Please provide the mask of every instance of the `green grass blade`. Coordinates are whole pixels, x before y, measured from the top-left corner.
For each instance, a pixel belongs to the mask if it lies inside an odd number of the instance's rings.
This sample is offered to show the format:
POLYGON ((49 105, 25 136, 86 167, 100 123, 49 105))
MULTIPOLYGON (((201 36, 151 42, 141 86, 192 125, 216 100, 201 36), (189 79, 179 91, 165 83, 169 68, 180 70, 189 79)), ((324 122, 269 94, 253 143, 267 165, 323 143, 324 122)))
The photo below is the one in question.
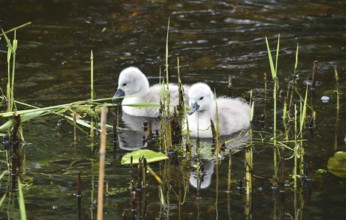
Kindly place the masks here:
POLYGON ((299 42, 297 45, 296 52, 295 61, 294 72, 298 71, 297 70, 298 64, 298 56, 299 46, 299 42))
POLYGON ((273 81, 274 80, 276 80, 276 72, 274 66, 273 60, 270 49, 269 43, 267 37, 265 37, 267 49, 269 62, 271 73, 273 81))
POLYGON ((279 54, 280 40, 280 33, 278 36, 277 48, 276 51, 276 59, 275 70, 276 75, 277 73, 278 64, 279 54))
POLYGON ((303 107, 300 117, 300 133, 301 133, 303 129, 306 116, 307 107, 307 103, 308 89, 308 85, 306 88, 305 99, 304 97, 303 107))
POLYGON ((167 30, 166 39, 165 57, 166 71, 166 81, 167 85, 169 83, 168 78, 168 71, 169 65, 168 61, 169 53, 168 45, 169 37, 169 33, 170 21, 170 17, 168 20, 167 30))

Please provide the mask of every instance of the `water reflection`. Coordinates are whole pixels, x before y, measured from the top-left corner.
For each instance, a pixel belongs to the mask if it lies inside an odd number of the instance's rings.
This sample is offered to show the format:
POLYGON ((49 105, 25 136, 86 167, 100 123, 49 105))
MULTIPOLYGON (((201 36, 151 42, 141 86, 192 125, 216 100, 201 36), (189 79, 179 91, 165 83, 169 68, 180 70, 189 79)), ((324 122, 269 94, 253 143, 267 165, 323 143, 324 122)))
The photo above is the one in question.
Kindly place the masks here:
POLYGON ((195 161, 193 162, 192 167, 195 167, 195 170, 191 171, 190 175, 189 182, 194 188, 200 189, 204 189, 210 186, 211 182, 211 179, 214 172, 215 163, 215 159, 209 159, 211 160, 205 159, 200 159, 199 162, 198 166, 200 166, 200 170, 197 170, 196 167, 197 165, 195 161))
MULTIPOLYGON (((249 142, 250 138, 248 132, 240 132, 221 137, 222 149, 220 155, 215 155, 215 144, 212 138, 195 139, 197 138, 191 138, 193 159, 191 159, 191 165, 192 169, 189 180, 192 187, 199 189, 204 189, 210 186, 215 166, 215 157, 218 156, 221 160, 233 152, 239 151, 249 142)), ((132 116, 122 112, 121 117, 122 122, 117 130, 119 148, 128 151, 133 151, 148 147, 148 136, 151 134, 157 135, 160 129, 160 122, 159 118, 141 117, 132 116)))
POLYGON ((118 135, 119 147, 124 150, 128 151, 132 151, 148 147, 148 142, 150 138, 150 134, 156 134, 160 126, 160 122, 158 118, 144 117, 138 117, 129 115, 125 113, 122 113, 121 116, 122 123, 120 123, 120 127, 121 128, 117 129, 118 135))
POLYGON ((221 143, 224 143, 221 150, 220 155, 215 155, 215 144, 212 139, 192 139, 193 148, 192 150, 194 155, 191 161, 191 165, 192 169, 189 180, 190 184, 195 188, 200 189, 204 189, 209 187, 211 183, 212 177, 214 171, 216 159, 215 157, 219 157, 221 160, 226 157, 235 152, 239 151, 249 142, 250 138, 249 134, 246 132, 240 132, 229 135, 221 137, 221 143))

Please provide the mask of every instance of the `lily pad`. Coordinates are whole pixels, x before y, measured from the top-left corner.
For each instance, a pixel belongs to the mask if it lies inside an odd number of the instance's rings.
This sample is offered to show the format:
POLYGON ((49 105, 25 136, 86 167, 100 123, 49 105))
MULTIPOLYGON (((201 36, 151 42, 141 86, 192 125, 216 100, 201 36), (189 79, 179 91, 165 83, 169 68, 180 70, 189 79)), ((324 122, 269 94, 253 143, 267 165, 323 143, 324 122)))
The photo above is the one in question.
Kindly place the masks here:
POLYGON ((327 167, 330 173, 334 174, 334 175, 342 178, 346 178, 346 152, 338 151, 340 152, 336 152, 333 157, 330 157, 327 164, 327 167))
POLYGON ((131 155, 133 159, 133 164, 137 164, 139 163, 139 159, 143 157, 143 155, 146 159, 148 163, 150 163, 168 159, 168 156, 161 152, 156 152, 151 150, 145 149, 141 149, 143 150, 139 150, 128 153, 123 156, 121 160, 121 164, 123 165, 130 164, 131 162, 131 155))

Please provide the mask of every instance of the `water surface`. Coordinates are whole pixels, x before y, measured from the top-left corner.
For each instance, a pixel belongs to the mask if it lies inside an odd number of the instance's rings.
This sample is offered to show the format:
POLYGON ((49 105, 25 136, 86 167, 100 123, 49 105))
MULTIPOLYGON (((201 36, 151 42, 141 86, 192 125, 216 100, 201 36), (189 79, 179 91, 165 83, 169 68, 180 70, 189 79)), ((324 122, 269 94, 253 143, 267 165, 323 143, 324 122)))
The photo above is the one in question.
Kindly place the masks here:
MULTIPOLYGON (((247 97, 252 89, 255 101, 255 114, 254 127, 256 131, 272 132, 272 89, 265 92, 264 73, 268 75, 268 88, 272 88, 265 39, 266 35, 272 48, 276 47, 277 38, 280 33, 279 79, 282 91, 286 89, 294 69, 296 47, 299 45, 298 79, 300 92, 306 91, 302 80, 310 79, 314 60, 319 60, 319 77, 320 85, 315 92, 314 108, 317 114, 313 137, 305 130, 305 152, 307 161, 311 161, 314 174, 309 188, 302 188, 296 195, 302 202, 295 206, 295 195, 288 186, 283 209, 284 217, 280 216, 279 195, 271 190, 272 162, 272 148, 270 143, 255 144, 253 175, 256 175, 252 203, 251 216, 246 216, 244 197, 235 184, 230 194, 226 193, 227 185, 227 156, 221 165, 210 168, 215 172, 217 167, 218 175, 212 174, 209 186, 197 193, 196 189, 189 181, 189 174, 172 165, 170 175, 175 191, 181 189, 181 185, 172 180, 183 177, 189 188, 185 203, 180 205, 171 193, 170 205, 162 206, 158 197, 157 181, 149 177, 142 213, 144 218, 199 219, 219 218, 246 219, 287 219, 299 212, 298 219, 342 219, 346 217, 341 205, 345 199, 345 180, 328 173, 318 174, 318 169, 325 169, 328 160, 336 150, 345 150, 345 97, 341 95, 341 106, 338 117, 336 113, 336 95, 327 91, 335 89, 334 69, 338 70, 340 78, 340 89, 344 92, 346 29, 346 9, 344 1, 319 1, 315 2, 295 1, 62 1, 13 1, 0 8, 0 27, 7 30, 31 20, 32 24, 17 31, 18 42, 15 96, 17 100, 41 107, 90 99, 90 50, 94 52, 95 91, 97 98, 111 97, 115 91, 118 74, 124 68, 131 65, 139 67, 149 77, 150 83, 158 83, 159 71, 164 69, 167 23, 170 18, 169 43, 169 68, 173 83, 177 78, 177 57, 180 62, 181 80, 188 85, 198 81, 206 82, 221 95, 226 94, 228 75, 233 77, 233 96, 247 97), (326 94, 332 99, 327 105, 320 102, 320 97, 326 94), (267 114, 265 128, 260 125, 260 114, 267 114)), ((97 176, 98 164, 97 143, 93 146, 87 131, 78 131, 77 143, 73 143, 73 127, 66 124, 60 130, 55 127, 60 117, 49 116, 23 124, 26 143, 23 147, 26 163, 25 173, 22 177, 27 185, 24 190, 28 219, 68 219, 77 217, 76 173, 81 171, 82 187, 81 219, 96 218, 97 176)), ((129 185, 129 167, 119 165, 121 156, 127 152, 112 142, 112 134, 110 134, 106 168, 106 181, 111 192, 105 199, 105 219, 119 219, 124 212, 131 216, 129 185)), ((2 218, 17 219, 19 214, 15 198, 8 198, 0 208, 2 218)), ((6 41, 0 40, 0 66, 1 88, 5 90, 6 74, 6 41)), ((241 180, 244 176, 243 153, 234 155, 233 165, 234 179, 241 180)), ((291 174, 292 159, 287 164, 287 175, 291 174)), ((7 191, 7 184, 3 181, 0 192, 7 191)), ((159 172, 163 165, 155 164, 154 168, 159 172)), ((277 105, 282 111, 283 103, 281 99, 277 105)))

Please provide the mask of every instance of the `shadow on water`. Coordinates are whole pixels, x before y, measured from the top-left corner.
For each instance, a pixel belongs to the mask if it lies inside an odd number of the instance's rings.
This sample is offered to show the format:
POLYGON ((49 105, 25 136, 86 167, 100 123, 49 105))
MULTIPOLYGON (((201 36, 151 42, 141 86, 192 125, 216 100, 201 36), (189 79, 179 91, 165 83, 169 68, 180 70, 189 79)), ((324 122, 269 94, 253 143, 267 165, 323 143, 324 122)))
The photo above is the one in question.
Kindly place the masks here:
MULTIPOLYGON (((343 82, 345 75, 345 47, 346 9, 341 1, 296 2, 292 1, 111 1, 98 2, 65 1, 15 1, 0 7, 0 26, 4 31, 29 21, 31 25, 17 31, 18 42, 15 90, 16 100, 42 107, 90 99, 90 50, 94 51, 95 90, 97 97, 111 97, 115 91, 118 75, 124 67, 135 65, 142 69, 152 84, 158 82, 159 70, 165 63, 165 44, 167 20, 171 20, 169 43, 169 64, 172 83, 177 81, 176 60, 179 56, 182 82, 188 84, 198 81, 207 82, 219 95, 226 94, 228 78, 232 74, 233 96, 247 97, 252 89, 255 106, 253 126, 255 133, 253 153, 253 191, 251 199, 244 193, 244 148, 232 155, 232 188, 228 193, 229 152, 224 150, 218 163, 210 147, 197 158, 194 154, 191 160, 184 160, 179 157, 150 165, 166 183, 161 188, 163 197, 158 196, 158 182, 148 174, 145 190, 140 199, 132 200, 129 194, 130 170, 137 179, 137 168, 120 165, 121 157, 128 152, 140 148, 157 149, 157 119, 151 120, 152 137, 148 138, 146 127, 147 118, 136 118, 120 113, 120 128, 114 145, 111 132, 108 136, 105 184, 106 197, 104 201, 105 219, 120 218, 125 212, 128 219, 135 204, 137 214, 145 219, 163 218, 202 219, 226 218, 239 219, 322 219, 326 218, 345 219, 344 202, 345 179, 335 176, 327 170, 327 161, 337 151, 345 151, 345 86, 343 82), (264 79, 264 72, 270 79, 268 60, 264 37, 268 36, 270 44, 276 43, 278 32, 281 36, 278 74, 280 85, 278 93, 278 125, 283 131, 281 119, 286 93, 294 67, 296 46, 299 42, 299 64, 295 77, 300 95, 305 93, 304 80, 311 79, 312 65, 315 60, 319 61, 318 85, 314 92, 315 99, 308 99, 315 112, 312 135, 304 127, 304 139, 305 161, 310 161, 311 182, 300 187, 293 193, 291 177, 292 159, 285 160, 286 172, 285 193, 273 188, 272 178, 273 172, 272 117, 273 113, 272 82, 264 79), (334 67, 339 71, 340 83, 340 109, 336 110, 337 97, 335 91, 334 67), (327 104, 320 101, 321 96, 328 96, 331 100, 327 104)), ((66 124, 58 130, 56 124, 60 117, 46 116, 23 123, 25 142, 20 144, 20 154, 23 159, 20 169, 25 202, 28 219, 89 219, 96 218, 99 138, 91 139, 87 129, 77 130, 77 141, 73 142, 73 126, 66 124), (81 199, 77 199, 77 176, 80 171, 81 199)), ((0 218, 20 219, 15 193, 11 193, 0 205, 0 218)), ((6 43, 2 37, 0 43, 0 65, 1 89, 6 88, 6 43)), ((9 190, 7 175, 1 179, 0 197, 9 190)), ((1 172, 7 169, 5 151, 1 151, 1 172)), ((299 105, 299 99, 295 98, 292 103, 299 105)), ((210 142, 202 141, 202 145, 210 146, 210 142)), ((291 156, 285 150, 286 159, 291 156)), ((278 132, 283 138, 285 133, 278 132)))

